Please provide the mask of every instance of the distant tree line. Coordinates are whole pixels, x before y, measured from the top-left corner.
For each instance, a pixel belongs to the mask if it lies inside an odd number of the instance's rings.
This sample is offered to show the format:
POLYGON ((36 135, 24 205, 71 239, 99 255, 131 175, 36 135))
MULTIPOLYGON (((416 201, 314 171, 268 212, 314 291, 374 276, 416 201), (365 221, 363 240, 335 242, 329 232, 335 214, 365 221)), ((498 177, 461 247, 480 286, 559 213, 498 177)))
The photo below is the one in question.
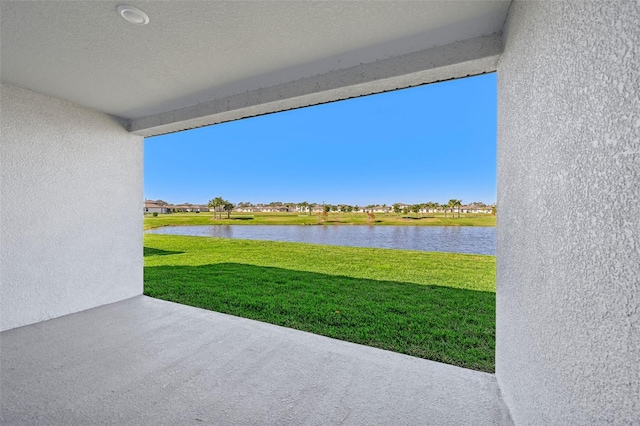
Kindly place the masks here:
MULTIPOLYGON (((335 212, 340 212, 344 213, 359 212, 371 213, 375 210, 382 210, 386 212, 393 212, 397 214, 406 214, 413 213, 417 214, 426 210, 442 210, 446 216, 448 212, 455 213, 460 217, 460 209, 462 206, 462 200, 456 199, 450 199, 447 203, 429 202, 413 204, 394 203, 389 206, 386 204, 375 205, 371 204, 364 206, 344 204, 325 204, 311 203, 306 201, 300 202, 288 202, 274 201, 267 204, 260 204, 256 205, 247 201, 239 202, 236 207, 241 208, 265 206, 274 207, 281 207, 291 209, 297 208, 301 211, 311 214, 313 209, 319 206, 323 207, 319 210, 324 213, 335 212)), ((491 207, 494 215, 496 211, 495 204, 490 206, 480 201, 475 201, 468 204, 480 207, 491 207)))
MULTIPOLYGON (((320 213, 326 218, 327 214, 333 212, 350 213, 354 212, 371 214, 375 213, 418 214, 429 212, 443 211, 446 218, 448 213, 460 215, 463 205, 460 199, 451 199, 446 203, 429 202, 412 204, 394 203, 389 206, 385 204, 370 204, 365 206, 344 204, 312 203, 305 201, 299 203, 275 201, 265 204, 256 204, 246 201, 241 201, 236 205, 221 197, 216 197, 208 201, 207 205, 213 212, 215 217, 221 218, 225 212, 228 219, 234 209, 251 208, 274 208, 278 211, 284 211, 289 212, 293 211, 306 212, 311 215, 314 211, 320 213)), ((488 205, 480 201, 474 201, 467 205, 479 208, 490 208, 493 215, 497 213, 497 204, 488 205)), ((184 203, 178 206, 173 206, 163 200, 157 200, 153 203, 175 210, 179 208, 192 206, 199 207, 188 203, 184 203)))

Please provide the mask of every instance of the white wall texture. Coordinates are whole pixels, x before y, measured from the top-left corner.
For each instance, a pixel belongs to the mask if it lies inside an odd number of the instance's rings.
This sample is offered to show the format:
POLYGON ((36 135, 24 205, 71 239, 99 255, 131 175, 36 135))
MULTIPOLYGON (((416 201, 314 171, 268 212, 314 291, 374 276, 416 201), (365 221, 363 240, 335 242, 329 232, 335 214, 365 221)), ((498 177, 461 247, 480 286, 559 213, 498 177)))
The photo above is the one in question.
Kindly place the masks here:
POLYGON ((511 6, 505 33, 505 50, 498 64, 499 123, 498 150, 498 188, 499 226, 498 230, 497 349, 496 374, 504 398, 516 424, 640 424, 640 162, 640 3, 634 1, 514 2, 511 6))
POLYGON ((143 138, 128 133, 113 117, 39 94, 3 84, 1 91, 0 204, 0 330, 5 330, 128 298, 142 293, 142 194, 143 138))

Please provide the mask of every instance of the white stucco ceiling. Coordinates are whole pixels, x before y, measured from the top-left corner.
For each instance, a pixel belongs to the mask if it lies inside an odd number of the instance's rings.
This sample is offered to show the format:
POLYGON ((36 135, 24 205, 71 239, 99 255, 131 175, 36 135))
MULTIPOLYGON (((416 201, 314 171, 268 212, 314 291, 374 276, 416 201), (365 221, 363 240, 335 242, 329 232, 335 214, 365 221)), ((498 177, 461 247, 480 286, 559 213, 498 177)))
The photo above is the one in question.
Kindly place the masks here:
POLYGON ((164 114, 211 101, 408 54, 500 32, 509 8, 509 1, 400 1, 374 2, 318 1, 312 2, 228 1, 1 1, 1 74, 2 82, 63 99, 128 119, 137 119, 164 114), (129 24, 116 13, 116 6, 123 3, 135 6, 149 14, 150 22, 146 27, 129 24))

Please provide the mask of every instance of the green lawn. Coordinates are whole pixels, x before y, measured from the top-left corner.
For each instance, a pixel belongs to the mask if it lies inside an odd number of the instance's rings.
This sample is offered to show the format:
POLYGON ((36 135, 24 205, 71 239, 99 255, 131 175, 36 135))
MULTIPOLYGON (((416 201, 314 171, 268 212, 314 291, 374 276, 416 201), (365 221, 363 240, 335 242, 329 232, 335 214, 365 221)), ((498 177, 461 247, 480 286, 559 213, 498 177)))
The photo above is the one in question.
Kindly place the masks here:
POLYGON ((373 222, 370 222, 368 216, 363 213, 329 213, 325 222, 321 221, 321 217, 317 214, 279 213, 233 214, 230 219, 226 219, 226 213, 223 219, 214 219, 212 213, 185 213, 159 214, 156 218, 149 214, 144 216, 144 228, 149 229, 164 226, 189 225, 213 225, 217 224, 252 225, 340 225, 348 224, 353 225, 385 225, 408 226, 496 226, 496 216, 489 215, 471 214, 467 215, 463 214, 460 218, 449 215, 445 218, 442 214, 419 215, 415 214, 399 215, 391 213, 387 214, 376 214, 373 222))
POLYGON ((314 245, 310 244, 159 235, 145 235, 145 295, 280 325, 331 337, 487 372, 494 372, 495 324, 495 257, 488 256, 314 245))

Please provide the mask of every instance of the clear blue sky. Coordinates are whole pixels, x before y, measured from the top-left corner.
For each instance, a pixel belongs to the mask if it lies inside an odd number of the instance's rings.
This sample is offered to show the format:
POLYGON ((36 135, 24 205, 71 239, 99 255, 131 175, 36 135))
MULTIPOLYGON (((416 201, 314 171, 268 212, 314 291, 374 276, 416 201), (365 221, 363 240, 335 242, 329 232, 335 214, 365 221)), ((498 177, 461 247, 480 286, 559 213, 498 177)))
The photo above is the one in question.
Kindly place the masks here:
POLYGON ((490 204, 496 201, 496 74, 487 74, 268 115, 145 139, 144 194, 146 199, 162 199, 171 203, 206 203, 210 199, 220 196, 234 203, 250 201, 255 204, 276 201, 362 205, 400 202, 410 204, 432 201, 443 203, 454 197, 464 202, 481 201, 490 204))

